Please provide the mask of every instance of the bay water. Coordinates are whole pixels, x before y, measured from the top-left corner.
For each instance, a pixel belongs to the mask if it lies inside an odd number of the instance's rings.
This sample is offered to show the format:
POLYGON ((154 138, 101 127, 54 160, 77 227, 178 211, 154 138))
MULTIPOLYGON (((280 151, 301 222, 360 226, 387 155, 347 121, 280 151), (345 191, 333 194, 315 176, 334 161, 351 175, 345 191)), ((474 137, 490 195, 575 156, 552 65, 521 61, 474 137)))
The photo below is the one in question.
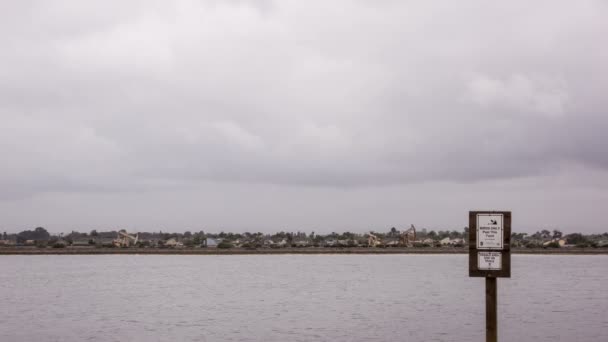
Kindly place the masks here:
MULTIPOLYGON (((408 255, 106 255, 0 256, 0 341, 298 341, 485 341, 484 279, 468 277, 467 255, 408 255)), ((532 255, 512 255, 512 279, 498 279, 498 309, 499 341, 608 341, 608 256, 532 255)))

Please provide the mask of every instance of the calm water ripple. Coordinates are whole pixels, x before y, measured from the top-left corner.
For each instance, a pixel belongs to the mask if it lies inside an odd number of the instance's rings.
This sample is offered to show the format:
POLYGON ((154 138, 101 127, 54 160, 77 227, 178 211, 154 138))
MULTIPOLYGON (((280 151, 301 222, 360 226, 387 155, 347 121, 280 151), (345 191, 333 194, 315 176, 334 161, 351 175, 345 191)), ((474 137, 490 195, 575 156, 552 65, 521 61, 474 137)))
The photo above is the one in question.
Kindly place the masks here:
MULTIPOLYGON (((484 341, 484 279, 467 277, 467 255, 272 255, 236 256, 106 255, 99 256, 0 256, 0 341, 262 341, 484 341)), ((506 341, 608 341, 608 256, 552 256, 514 255, 512 265, 512 278, 498 280, 499 306, 499 339, 506 341)))

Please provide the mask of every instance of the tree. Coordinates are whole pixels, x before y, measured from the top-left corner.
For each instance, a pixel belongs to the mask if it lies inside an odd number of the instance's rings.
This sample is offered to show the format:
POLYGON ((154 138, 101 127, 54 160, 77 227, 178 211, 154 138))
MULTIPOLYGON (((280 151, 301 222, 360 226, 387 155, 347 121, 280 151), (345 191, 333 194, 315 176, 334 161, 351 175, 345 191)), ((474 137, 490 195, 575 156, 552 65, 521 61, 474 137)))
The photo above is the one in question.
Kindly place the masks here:
POLYGON ((223 240, 225 241, 220 242, 217 247, 223 249, 228 249, 233 247, 232 243, 228 242, 230 241, 223 240))
POLYGON ((190 240, 192 243, 192 244, 197 246, 201 244, 202 242, 202 237, 198 234, 194 234, 194 237, 190 240))
POLYGON ((313 245, 317 246, 321 245, 324 241, 324 237, 321 235, 314 235, 313 241, 313 245))
POLYGON ((51 246, 54 248, 64 248, 66 247, 65 243, 60 242, 56 242, 51 246))
POLYGON ((521 241, 525 240, 525 235, 526 237, 527 233, 512 233, 511 236, 512 241, 521 241))
POLYGON ((562 232, 556 229, 554 230, 553 231, 553 237, 554 239, 558 239, 562 238, 563 235, 562 232))
POLYGON ((98 232, 96 230, 92 230, 90 233, 91 238, 92 237, 96 237, 98 236, 98 232))
POLYGON ((21 243, 22 243, 28 240, 41 241, 48 241, 50 237, 50 235, 46 229, 42 227, 37 227, 34 231, 26 230, 28 231, 23 231, 17 234, 17 241, 21 243))
POLYGON ((287 233, 287 240, 286 238, 288 245, 291 245, 293 242, 293 233, 287 233))
POLYGON ((43 240, 45 241, 49 239, 50 235, 46 229, 42 227, 37 227, 34 231, 33 239, 36 240, 43 240))
POLYGON ((566 238, 568 243, 576 245, 583 244, 587 243, 587 240, 582 234, 578 233, 572 233, 574 234, 569 234, 566 238))
POLYGON ((341 236, 341 239, 346 240, 354 240, 355 238, 355 234, 347 231, 348 232, 344 232, 341 236))
POLYGON ((396 228, 394 227, 393 226, 390 230, 390 235, 393 237, 397 236, 398 232, 396 228))
POLYGON ((560 246, 558 242, 552 241, 554 242, 551 242, 545 246, 543 247, 546 248, 560 248, 560 246))
POLYGON ((443 239, 447 237, 449 237, 450 233, 449 231, 438 231, 437 235, 439 239, 443 239))

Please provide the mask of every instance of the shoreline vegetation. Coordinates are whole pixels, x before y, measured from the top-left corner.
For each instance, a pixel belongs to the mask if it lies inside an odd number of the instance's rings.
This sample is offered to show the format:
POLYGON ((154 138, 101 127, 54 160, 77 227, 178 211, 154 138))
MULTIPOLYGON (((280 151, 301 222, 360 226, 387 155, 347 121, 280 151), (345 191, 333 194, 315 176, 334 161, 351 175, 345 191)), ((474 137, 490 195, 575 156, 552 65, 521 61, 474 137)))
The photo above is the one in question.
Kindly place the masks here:
MULTIPOLYGON (((0 255, 111 255, 115 254, 144 255, 268 255, 273 254, 277 255, 298 254, 310 255, 331 254, 369 254, 373 255, 400 254, 466 254, 470 251, 467 247, 457 248, 427 248, 405 247, 380 248, 358 247, 347 248, 333 247, 317 247, 274 249, 235 248, 229 249, 207 248, 183 248, 179 249, 159 248, 105 248, 83 247, 69 247, 60 249, 28 247, 19 247, 15 248, 0 248, 0 255)), ((559 249, 531 248, 515 248, 510 250, 514 254, 540 255, 608 255, 608 248, 563 248, 559 249)))
MULTIPOLYGON (((9 234, 5 232, 0 235, 0 255, 83 255, 128 254, 213 255, 295 254, 468 254, 469 228, 465 227, 461 230, 437 230, 417 229, 412 225, 407 229, 387 228, 361 233, 346 232, 325 234, 280 231, 272 234, 257 232, 235 233, 231 232, 207 233, 203 231, 176 233, 151 232, 103 231, 92 230, 88 233, 73 231, 68 234, 52 235, 43 227, 9 234)), ((514 254, 559 254, 563 255, 602 254, 608 255, 608 233, 587 235, 579 233, 564 234, 558 230, 542 230, 530 235, 523 233, 513 233, 505 240, 514 254)))

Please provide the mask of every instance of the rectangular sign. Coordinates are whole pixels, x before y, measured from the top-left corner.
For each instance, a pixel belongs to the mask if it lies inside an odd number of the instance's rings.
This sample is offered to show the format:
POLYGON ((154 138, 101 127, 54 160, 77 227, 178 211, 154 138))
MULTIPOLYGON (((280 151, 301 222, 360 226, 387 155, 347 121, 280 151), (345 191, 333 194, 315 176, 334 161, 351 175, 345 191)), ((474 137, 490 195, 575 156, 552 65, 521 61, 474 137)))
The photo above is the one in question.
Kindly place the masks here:
POLYGON ((495 214, 481 213, 477 215, 477 249, 503 249, 504 232, 503 230, 504 224, 503 214, 495 214))
POLYGON ((502 252, 478 252, 478 270, 502 270, 502 252))
POLYGON ((474 277, 504 277, 509 278, 511 273, 510 243, 511 239, 511 211, 469 211, 469 276, 474 277))

